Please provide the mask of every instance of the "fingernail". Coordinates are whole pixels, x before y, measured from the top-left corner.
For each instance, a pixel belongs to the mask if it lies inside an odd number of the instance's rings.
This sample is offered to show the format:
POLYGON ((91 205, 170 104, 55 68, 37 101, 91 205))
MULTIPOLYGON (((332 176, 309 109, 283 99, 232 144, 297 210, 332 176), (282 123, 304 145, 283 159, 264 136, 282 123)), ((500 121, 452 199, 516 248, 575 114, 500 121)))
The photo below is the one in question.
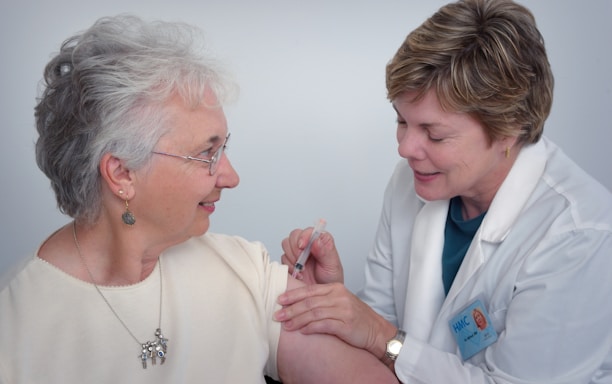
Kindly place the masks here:
POLYGON ((329 248, 330 240, 329 242, 329 237, 325 236, 325 234, 323 234, 317 239, 319 242, 320 248, 327 249, 329 248))
POLYGON ((286 317, 286 316, 285 312, 281 310, 282 311, 279 311, 274 314, 274 318, 275 320, 280 322, 284 320, 286 317))

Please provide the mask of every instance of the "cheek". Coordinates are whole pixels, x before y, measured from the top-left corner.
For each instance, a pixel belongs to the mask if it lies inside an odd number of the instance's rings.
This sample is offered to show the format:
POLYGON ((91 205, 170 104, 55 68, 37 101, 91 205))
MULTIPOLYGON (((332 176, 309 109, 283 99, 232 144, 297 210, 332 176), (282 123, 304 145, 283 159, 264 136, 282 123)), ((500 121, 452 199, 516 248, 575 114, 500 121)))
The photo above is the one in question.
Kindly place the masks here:
POLYGON ((457 146, 449 146, 443 150, 436 151, 435 161, 440 166, 450 170, 453 169, 461 170, 465 172, 469 172, 481 168, 483 163, 489 163, 491 160, 487 151, 487 150, 477 146, 463 145, 457 146))
POLYGON ((157 208, 170 214, 172 209, 178 208, 182 203, 191 198, 192 193, 189 188, 189 184, 181 174, 176 171, 163 174, 159 174, 149 179, 144 193, 146 193, 148 202, 157 208))
POLYGON ((150 202, 159 205, 161 209, 184 210, 188 210, 194 207, 214 190, 216 178, 208 176, 208 169, 204 167, 199 168, 195 167, 191 167, 188 169, 175 169, 157 173, 147 180, 147 190, 150 197, 150 202))
POLYGON ((170 188, 179 193, 179 196, 205 191, 207 189, 211 189, 214 185, 214 179, 208 175, 208 169, 203 167, 199 168, 194 167, 186 171, 184 170, 179 173, 177 172, 169 178, 173 184, 170 188))
POLYGON ((464 163, 461 159, 451 147, 443 147, 436 145, 437 146, 432 146, 427 149, 427 157, 435 169, 444 172, 448 172, 462 167, 464 163))

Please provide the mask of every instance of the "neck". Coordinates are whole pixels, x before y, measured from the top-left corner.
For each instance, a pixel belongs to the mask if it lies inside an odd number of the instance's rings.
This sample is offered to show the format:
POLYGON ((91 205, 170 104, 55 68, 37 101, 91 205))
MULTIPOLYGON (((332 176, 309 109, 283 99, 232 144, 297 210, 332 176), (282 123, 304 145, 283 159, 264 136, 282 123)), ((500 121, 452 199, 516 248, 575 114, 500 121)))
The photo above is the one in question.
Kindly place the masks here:
POLYGON ((77 252, 90 279, 94 285, 96 290, 111 311, 136 343, 141 349, 141 365, 146 370, 149 359, 154 366, 158 357, 163 365, 165 361, 167 352, 167 340, 163 335, 161 329, 163 297, 163 282, 161 264, 159 267, 159 311, 158 324, 154 334, 156 338, 152 341, 141 342, 123 320, 100 289, 97 283, 83 256, 80 244, 77 235, 77 227, 76 222, 73 222, 72 229, 72 234, 77 252))
POLYGON ((463 219, 468 220, 480 215, 488 210, 494 198, 510 171, 518 155, 518 150, 513 152, 509 158, 505 158, 497 169, 493 172, 487 180, 479 184, 477 190, 473 190, 467 194, 461 195, 462 209, 463 219))
MULTIPOLYGON (((90 272, 86 274, 87 281, 100 285, 129 285, 137 283, 148 277, 154 269, 159 257, 159 253, 155 254, 148 253, 138 248, 138 242, 121 232, 121 228, 117 231, 100 228, 99 224, 90 227, 73 223, 74 246, 80 259, 90 272)), ((131 227, 125 230, 130 231, 131 227)))

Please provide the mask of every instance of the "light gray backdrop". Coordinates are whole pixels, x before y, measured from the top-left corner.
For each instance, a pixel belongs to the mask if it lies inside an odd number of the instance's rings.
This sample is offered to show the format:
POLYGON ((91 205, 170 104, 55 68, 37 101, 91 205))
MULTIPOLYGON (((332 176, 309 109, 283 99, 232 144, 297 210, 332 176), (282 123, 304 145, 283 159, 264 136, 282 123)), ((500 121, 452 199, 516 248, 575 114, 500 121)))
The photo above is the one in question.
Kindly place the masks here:
MULTIPOLYGON (((149 19, 181 20, 202 27, 212 48, 224 59, 242 87, 239 101, 226 110, 232 137, 229 155, 242 178, 239 188, 225 192, 212 219, 212 230, 239 235, 266 243, 274 259, 281 257, 280 242, 292 228, 312 225, 320 216, 328 220, 328 230, 334 233, 344 262, 348 286, 355 291, 362 283, 362 266, 375 234, 384 186, 398 157, 394 137, 394 113, 385 98, 384 66, 408 33, 447 1, 436 0, 330 0, 241 0, 113 0, 97 1, 75 0, 23 0, 0 5, 1 92, 0 116, 3 138, 0 143, 2 190, 0 213, 2 218, 0 272, 9 268, 18 259, 32 255, 42 240, 69 219, 59 214, 47 180, 35 165, 33 147, 35 136, 33 108, 43 67, 65 38, 91 25, 99 17, 128 11, 149 19)), ((612 190, 612 128, 609 115, 612 110, 612 0, 523 0, 534 13, 546 41, 556 79, 555 102, 544 133, 561 145, 579 164, 612 190)))

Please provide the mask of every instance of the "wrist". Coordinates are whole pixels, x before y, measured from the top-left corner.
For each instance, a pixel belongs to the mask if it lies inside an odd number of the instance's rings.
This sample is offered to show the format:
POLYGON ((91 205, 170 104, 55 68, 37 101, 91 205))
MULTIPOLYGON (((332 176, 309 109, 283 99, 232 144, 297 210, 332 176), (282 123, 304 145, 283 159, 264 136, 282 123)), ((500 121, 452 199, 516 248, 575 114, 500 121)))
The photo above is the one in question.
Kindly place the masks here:
POLYGON ((372 331, 371 335, 375 335, 375 338, 371 340, 369 346, 365 348, 377 358, 382 361, 384 361, 387 347, 387 342, 393 338, 397 334, 398 328, 388 321, 381 317, 377 330, 378 331, 372 331))
POLYGON ((403 346, 406 334, 403 330, 399 329, 398 328, 394 336, 388 339, 385 344, 385 352, 381 360, 389 367, 393 367, 396 360, 403 346))

